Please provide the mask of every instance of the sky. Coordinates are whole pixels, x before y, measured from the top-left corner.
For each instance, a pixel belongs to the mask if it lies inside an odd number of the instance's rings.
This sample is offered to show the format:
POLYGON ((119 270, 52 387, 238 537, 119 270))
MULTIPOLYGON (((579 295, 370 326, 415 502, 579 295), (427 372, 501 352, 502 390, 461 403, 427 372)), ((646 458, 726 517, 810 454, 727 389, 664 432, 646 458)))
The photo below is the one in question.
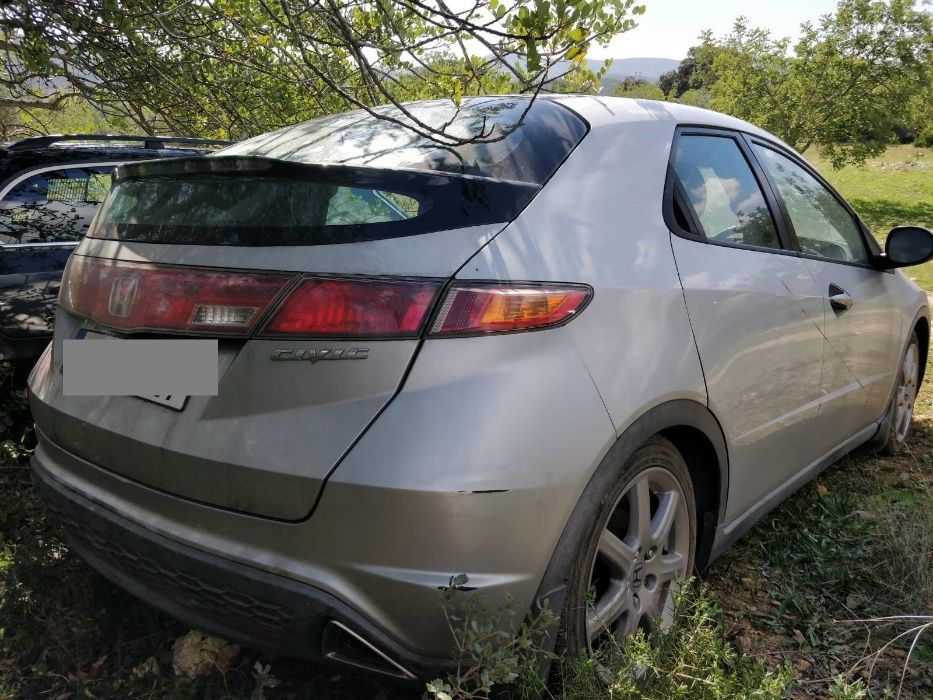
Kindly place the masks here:
POLYGON ((606 50, 594 45, 588 53, 588 58, 603 59, 607 58, 652 57, 683 59, 689 47, 696 44, 699 33, 705 29, 711 29, 716 37, 728 33, 736 17, 743 15, 748 18, 751 26, 769 28, 775 38, 787 36, 797 37, 801 22, 812 21, 835 10, 838 0, 641 0, 647 10, 638 20, 639 26, 615 38, 606 50))

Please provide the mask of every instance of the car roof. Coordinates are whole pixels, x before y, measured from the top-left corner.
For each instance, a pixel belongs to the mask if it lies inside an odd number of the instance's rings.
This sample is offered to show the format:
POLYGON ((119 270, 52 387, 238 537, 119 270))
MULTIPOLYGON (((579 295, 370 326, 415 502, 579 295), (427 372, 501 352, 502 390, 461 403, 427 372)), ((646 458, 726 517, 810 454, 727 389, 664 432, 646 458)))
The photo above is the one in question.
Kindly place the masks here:
POLYGON ((763 137, 787 146, 774 135, 746 121, 708 109, 671 102, 633 98, 583 95, 551 95, 546 98, 564 105, 576 112, 593 126, 610 124, 666 121, 674 125, 706 126, 741 131, 763 137))

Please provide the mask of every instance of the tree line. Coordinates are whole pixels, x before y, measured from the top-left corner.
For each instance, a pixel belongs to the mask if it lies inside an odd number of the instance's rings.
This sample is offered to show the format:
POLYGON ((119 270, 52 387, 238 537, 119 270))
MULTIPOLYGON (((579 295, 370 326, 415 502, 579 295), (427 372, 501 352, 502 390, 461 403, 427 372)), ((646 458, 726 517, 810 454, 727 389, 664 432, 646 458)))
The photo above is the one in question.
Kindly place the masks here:
POLYGON ((916 9, 910 0, 842 0, 834 13, 803 24, 798 41, 773 37, 767 29, 751 27, 745 18, 739 18, 729 34, 719 37, 705 31, 678 68, 662 75, 656 84, 632 79, 616 87, 615 95, 677 101, 725 112, 756 124, 776 134, 800 152, 816 144, 836 167, 878 154, 894 140, 910 141, 923 146, 933 146, 933 25, 928 1, 922 9, 916 9))
POLYGON ((636 25, 633 18, 645 10, 633 0, 470 0, 466 3, 443 0, 5 0, 0 10, 0 106, 37 111, 78 95, 110 118, 129 121, 147 132, 169 132, 239 139, 317 116, 353 108, 369 109, 380 104, 396 104, 405 114, 412 129, 445 142, 456 138, 445 130, 423 122, 403 108, 406 101, 428 97, 449 97, 507 91, 536 95, 561 78, 559 64, 569 71, 583 62, 591 45, 603 44, 636 25), (49 79, 55 80, 56 90, 42 90, 49 79))
MULTIPOLYGON (((403 107, 408 100, 481 94, 567 92, 596 94, 608 65, 591 72, 585 59, 590 50, 633 28, 646 7, 633 0, 476 0, 454 3, 447 0, 7 0, 0 9, 0 128, 54 129, 59 107, 66 103, 92 128, 100 122, 153 133, 166 132, 238 139, 328 113, 389 103, 403 107)), ((758 124, 801 151, 818 144, 835 165, 863 161, 897 138, 933 146, 933 23, 929 0, 917 8, 911 0, 841 0, 835 12, 803 25, 798 40, 780 39, 740 18, 725 37, 704 32, 678 67, 653 83, 631 77, 613 89, 618 95, 677 101, 719 110, 758 124)), ((458 141, 455 134, 411 118, 410 127, 442 141, 458 141)))

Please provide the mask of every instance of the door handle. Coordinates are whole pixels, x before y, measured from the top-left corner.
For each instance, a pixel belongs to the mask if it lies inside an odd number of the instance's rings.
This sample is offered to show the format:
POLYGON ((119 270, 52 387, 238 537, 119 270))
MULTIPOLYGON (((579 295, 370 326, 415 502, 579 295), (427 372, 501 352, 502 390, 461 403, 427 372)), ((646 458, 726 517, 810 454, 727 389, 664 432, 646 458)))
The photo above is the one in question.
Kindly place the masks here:
POLYGON ((854 304, 854 299, 842 288, 834 284, 829 284, 829 299, 831 307, 837 317, 846 312, 854 304))

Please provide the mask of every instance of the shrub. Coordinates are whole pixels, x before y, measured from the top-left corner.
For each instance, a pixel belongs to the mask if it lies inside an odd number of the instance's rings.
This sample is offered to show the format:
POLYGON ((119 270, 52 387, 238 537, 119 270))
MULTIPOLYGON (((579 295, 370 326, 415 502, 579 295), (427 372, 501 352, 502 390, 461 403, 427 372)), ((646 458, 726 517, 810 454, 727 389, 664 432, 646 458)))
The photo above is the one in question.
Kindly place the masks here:
POLYGON ((545 649, 545 642, 556 621, 555 615, 546 607, 516 627, 516 602, 509 597, 500 608, 492 606, 483 596, 461 594, 469 578, 464 574, 452 577, 444 593, 444 608, 454 641, 458 664, 456 672, 443 679, 438 678, 426 685, 428 695, 436 700, 464 700, 488 697, 495 687, 509 686, 520 697, 534 697, 544 687, 539 673, 545 659, 553 655, 545 649))
POLYGON ((789 667, 772 673, 761 662, 739 655, 724 637, 720 610, 705 587, 688 584, 682 588, 675 603, 675 619, 670 629, 649 635, 640 630, 633 636, 619 642, 603 653, 574 661, 564 671, 560 697, 570 700, 583 700, 597 697, 658 699, 688 698, 692 700, 731 698, 777 699, 785 697, 785 689, 794 677, 789 667))

